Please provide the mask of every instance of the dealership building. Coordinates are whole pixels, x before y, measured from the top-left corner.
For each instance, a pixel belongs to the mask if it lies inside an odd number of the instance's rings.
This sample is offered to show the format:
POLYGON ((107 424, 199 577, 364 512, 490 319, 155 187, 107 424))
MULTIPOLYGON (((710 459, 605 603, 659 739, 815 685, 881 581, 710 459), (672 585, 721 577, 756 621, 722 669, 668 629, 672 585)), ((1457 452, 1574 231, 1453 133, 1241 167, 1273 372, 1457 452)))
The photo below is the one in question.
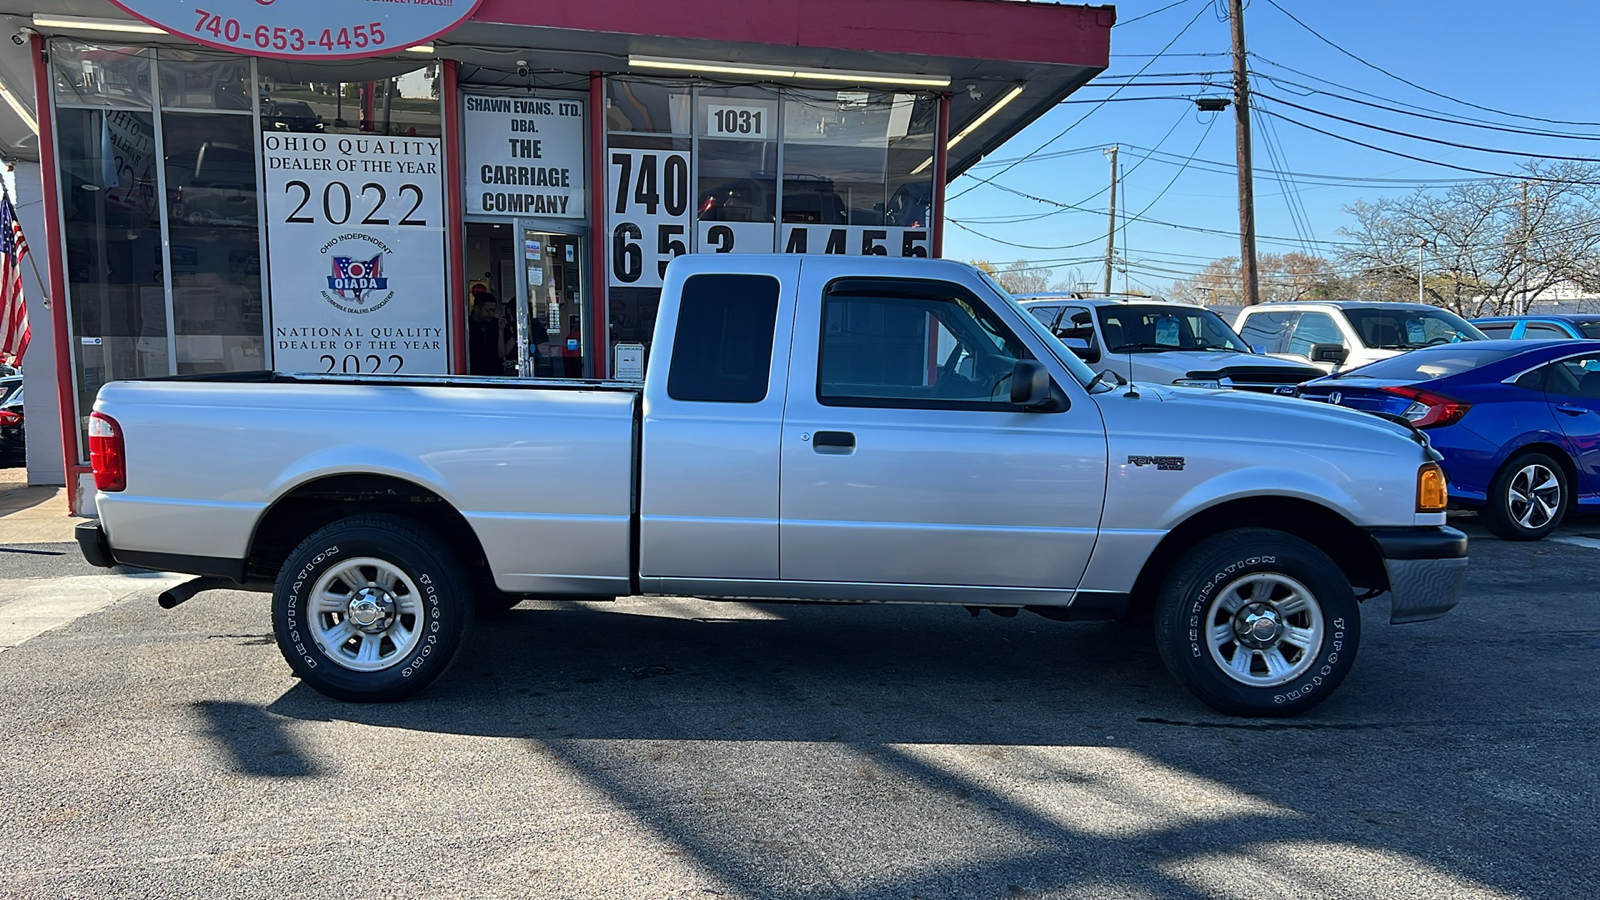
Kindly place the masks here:
POLYGON ((1114 9, 1001 0, 679 0, 672 2, 497 0, 295 0, 215 2, 215 14, 175 0, 55 0, 46 11, 0 15, 0 153, 11 166, 17 209, 38 270, 24 269, 33 338, 25 360, 29 481, 73 486, 74 510, 92 511, 84 424, 100 385, 115 379, 247 371, 394 375, 471 373, 533 378, 642 379, 666 263, 680 253, 767 252, 940 257, 946 184, 1107 67, 1114 9))

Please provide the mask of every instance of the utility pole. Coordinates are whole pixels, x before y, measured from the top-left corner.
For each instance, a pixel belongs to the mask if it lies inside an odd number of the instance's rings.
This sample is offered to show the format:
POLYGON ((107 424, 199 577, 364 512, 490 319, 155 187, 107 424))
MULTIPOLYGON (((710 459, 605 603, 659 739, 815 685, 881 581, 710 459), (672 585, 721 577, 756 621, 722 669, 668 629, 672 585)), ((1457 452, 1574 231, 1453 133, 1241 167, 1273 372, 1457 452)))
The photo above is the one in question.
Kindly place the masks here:
POLYGON ((1427 241, 1419 235, 1415 240, 1418 254, 1418 267, 1417 271, 1418 283, 1418 304, 1426 303, 1424 289, 1424 261, 1423 252, 1427 241))
POLYGON ((1112 290, 1112 281, 1114 258, 1118 172, 1117 163, 1119 147, 1115 145, 1107 151, 1102 151, 1110 158, 1110 197, 1108 230, 1103 285, 1104 292, 1109 295, 1112 290))
POLYGON ((1525 315, 1527 310, 1528 256, 1530 237, 1530 228, 1528 202, 1528 182, 1524 180, 1520 183, 1521 193, 1521 217, 1522 221, 1521 250, 1521 286, 1518 303, 1515 308, 1515 315, 1525 315))
POLYGON ((1230 0, 1230 17, 1232 40, 1234 75, 1234 105, 1236 113, 1236 156, 1238 179, 1241 255, 1242 294, 1246 306, 1260 303, 1259 296, 1253 193, 1252 145, 1249 117, 1249 93, 1243 19, 1244 0, 1230 0))

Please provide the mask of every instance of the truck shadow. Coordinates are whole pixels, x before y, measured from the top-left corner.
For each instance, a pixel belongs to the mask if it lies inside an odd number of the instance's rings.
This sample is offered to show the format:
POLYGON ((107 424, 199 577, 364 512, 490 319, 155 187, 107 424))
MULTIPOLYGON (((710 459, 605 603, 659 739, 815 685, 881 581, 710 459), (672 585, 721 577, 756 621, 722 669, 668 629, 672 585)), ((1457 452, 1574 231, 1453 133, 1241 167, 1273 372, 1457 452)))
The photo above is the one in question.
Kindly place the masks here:
MULTIPOLYGON (((769 617, 696 618, 611 612, 598 605, 525 608, 480 623, 451 672, 414 700, 394 705, 346 706, 297 686, 268 708, 283 717, 521 740, 529 753, 555 761, 743 897, 1207 896, 1230 892, 1229 873, 1259 874, 1267 894, 1322 896, 1360 893, 1474 895, 1561 867, 1547 859, 1532 868, 1517 843, 1439 832, 1438 817, 1466 822, 1493 813, 1497 835, 1547 833, 1552 808, 1484 804, 1485 792, 1460 789, 1483 762, 1485 741, 1512 744, 1538 722, 1490 707, 1478 721, 1453 720, 1428 704, 1461 684, 1424 686, 1430 650, 1388 665, 1380 609, 1372 610, 1366 654, 1379 656, 1323 707, 1292 721, 1228 721, 1195 703, 1167 677, 1147 633, 1107 623, 1060 624, 1033 617, 971 620, 959 609, 766 606, 769 617), (1408 671, 1415 700, 1393 703, 1397 671, 1408 671), (1397 779, 1410 797, 1432 797, 1426 805, 1396 798, 1397 779)), ((1544 849, 1576 864, 1595 827, 1588 820, 1570 849, 1544 849)))

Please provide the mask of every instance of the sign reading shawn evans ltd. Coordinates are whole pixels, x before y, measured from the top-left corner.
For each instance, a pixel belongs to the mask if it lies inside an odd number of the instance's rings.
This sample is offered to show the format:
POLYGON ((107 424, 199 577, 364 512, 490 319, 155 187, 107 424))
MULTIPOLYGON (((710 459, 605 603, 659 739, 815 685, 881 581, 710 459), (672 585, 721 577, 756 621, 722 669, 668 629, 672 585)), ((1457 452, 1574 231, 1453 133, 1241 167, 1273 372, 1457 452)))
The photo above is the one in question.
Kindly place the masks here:
POLYGON ((468 94, 463 97, 463 155, 467 214, 505 216, 580 218, 586 217, 585 142, 584 102, 574 99, 525 96, 468 94))
POLYGON ((408 47, 423 44, 456 27, 474 13, 482 0, 259 0, 111 0, 117 7, 142 21, 204 45, 242 53, 284 59, 344 59, 398 54, 408 47))
POLYGON ((442 374, 448 372, 441 140, 363 135, 305 135, 268 132, 262 136, 268 230, 268 262, 274 371, 296 373, 386 374, 442 374))

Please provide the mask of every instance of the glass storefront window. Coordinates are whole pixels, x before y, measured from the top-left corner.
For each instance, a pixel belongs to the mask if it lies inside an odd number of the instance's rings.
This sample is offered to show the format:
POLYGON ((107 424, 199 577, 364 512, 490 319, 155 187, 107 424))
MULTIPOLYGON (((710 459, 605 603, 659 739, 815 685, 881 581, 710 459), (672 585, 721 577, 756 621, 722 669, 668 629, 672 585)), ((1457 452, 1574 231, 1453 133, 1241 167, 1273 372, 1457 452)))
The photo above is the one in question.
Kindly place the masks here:
POLYGON ((788 223, 909 227, 926 224, 931 193, 931 174, 926 170, 913 174, 932 154, 937 100, 929 95, 853 91, 798 91, 785 95, 783 139, 785 143, 783 220, 788 223))
POLYGON ((101 385, 113 380, 170 374, 169 346, 156 159, 152 115, 146 111, 57 108, 56 115, 62 216, 65 233, 65 273, 69 291, 78 409, 85 417, 101 385))
POLYGON ((690 114, 691 88, 688 84, 645 81, 614 78, 607 82, 606 129, 611 132, 674 134, 687 135, 691 130, 690 114))
POLYGON ((301 133, 371 133, 395 136, 436 137, 442 136, 441 76, 440 65, 389 61, 363 61, 354 65, 346 63, 304 63, 259 59, 257 89, 260 97, 262 130, 301 133))
POLYGON ((266 369, 257 196, 255 140, 251 117, 165 112, 163 118, 166 187, 177 370, 178 374, 266 369))
POLYGON ((151 108, 152 94, 149 60, 155 51, 150 49, 99 45, 61 39, 50 42, 50 54, 56 102, 62 105, 86 105, 98 107, 129 107, 147 110, 151 108))
POLYGON ((161 105, 166 108, 220 110, 247 113, 252 111, 251 82, 251 63, 248 58, 162 48, 158 55, 158 71, 161 105))

